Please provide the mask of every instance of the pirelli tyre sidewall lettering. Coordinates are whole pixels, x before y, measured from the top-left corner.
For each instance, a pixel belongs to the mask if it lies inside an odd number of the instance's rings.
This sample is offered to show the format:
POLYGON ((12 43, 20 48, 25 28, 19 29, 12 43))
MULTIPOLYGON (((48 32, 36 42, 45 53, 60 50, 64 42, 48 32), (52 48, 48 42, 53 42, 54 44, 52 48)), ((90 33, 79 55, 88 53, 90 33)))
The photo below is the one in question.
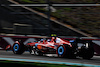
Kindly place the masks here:
POLYGON ((13 45, 13 50, 16 51, 20 50, 19 49, 19 44, 17 43, 15 43, 14 47, 13 45))
POLYGON ((58 56, 59 57, 63 57, 65 55, 66 51, 66 49, 64 45, 60 45, 60 47, 59 45, 56 52, 58 56))
POLYGON ((12 48, 12 49, 14 53, 14 54, 18 54, 20 50, 20 44, 18 43, 14 43, 13 47, 12 48))
POLYGON ((58 54, 61 55, 64 53, 64 47, 60 46, 58 49, 58 54))

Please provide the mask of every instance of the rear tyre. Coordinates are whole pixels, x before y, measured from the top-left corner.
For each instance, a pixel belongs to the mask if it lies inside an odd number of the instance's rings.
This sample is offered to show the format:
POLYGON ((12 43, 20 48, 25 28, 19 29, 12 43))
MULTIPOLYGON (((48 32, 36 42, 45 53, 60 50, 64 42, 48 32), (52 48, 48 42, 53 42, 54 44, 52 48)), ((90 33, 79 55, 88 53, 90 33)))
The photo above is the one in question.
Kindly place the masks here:
POLYGON ((93 57, 94 53, 94 49, 92 48, 90 48, 82 47, 81 51, 82 49, 82 58, 85 59, 91 59, 93 57))
POLYGON ((25 51, 25 47, 23 43, 14 43, 14 44, 12 48, 14 54, 21 54, 25 51))
POLYGON ((93 45, 89 44, 88 45, 88 49, 86 46, 82 46, 81 49, 82 58, 85 59, 91 59, 92 58, 94 54, 94 50, 93 45))
POLYGON ((62 45, 58 47, 56 52, 57 52, 58 57, 65 57, 66 49, 64 45, 62 45))
POLYGON ((75 56, 73 52, 72 51, 71 47, 65 44, 66 45, 62 45, 57 48, 57 53, 58 57, 69 58, 75 58, 75 56))

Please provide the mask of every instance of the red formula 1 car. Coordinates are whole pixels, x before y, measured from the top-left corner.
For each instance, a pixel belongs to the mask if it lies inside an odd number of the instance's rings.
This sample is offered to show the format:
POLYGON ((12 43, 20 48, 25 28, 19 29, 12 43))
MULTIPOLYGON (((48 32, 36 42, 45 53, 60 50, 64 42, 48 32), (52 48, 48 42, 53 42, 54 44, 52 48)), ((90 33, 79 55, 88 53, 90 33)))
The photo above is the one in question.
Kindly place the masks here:
POLYGON ((16 54, 22 54, 25 50, 29 50, 30 54, 38 55, 49 54, 57 54, 59 58, 60 57, 74 58, 77 56, 81 57, 85 59, 89 59, 93 57, 94 53, 93 45, 91 41, 89 41, 85 40, 87 41, 79 39, 74 40, 70 40, 70 41, 59 38, 57 42, 57 39, 51 38, 52 39, 45 40, 41 40, 37 42, 28 43, 25 45, 21 42, 17 41, 15 42, 12 48, 12 49, 15 55, 16 54))

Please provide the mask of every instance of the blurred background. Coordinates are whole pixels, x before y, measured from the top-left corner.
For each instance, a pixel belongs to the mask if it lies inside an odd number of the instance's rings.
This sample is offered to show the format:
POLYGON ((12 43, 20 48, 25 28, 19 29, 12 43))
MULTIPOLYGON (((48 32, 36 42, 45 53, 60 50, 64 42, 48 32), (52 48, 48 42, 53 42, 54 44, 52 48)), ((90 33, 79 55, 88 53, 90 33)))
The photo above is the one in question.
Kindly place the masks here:
POLYGON ((100 37, 100 6, 84 6, 86 5, 79 7, 81 6, 75 7, 76 6, 66 7, 68 6, 62 7, 55 7, 51 5, 55 3, 56 3, 79 4, 99 4, 100 2, 99 0, 83 0, 79 1, 73 0, 0 0, 0 5, 1 3, 0 10, 0 34, 13 34, 30 35, 45 35, 49 36, 51 34, 56 34, 60 36, 85 36, 100 37), (27 8, 19 6, 8 6, 11 4, 15 4, 15 3, 11 1, 15 1, 16 3, 23 4, 30 4, 45 3, 49 4, 50 10, 48 10, 48 5, 47 7, 43 6, 39 7, 29 6, 27 8), (47 18, 45 17, 43 16, 47 16, 47 18))

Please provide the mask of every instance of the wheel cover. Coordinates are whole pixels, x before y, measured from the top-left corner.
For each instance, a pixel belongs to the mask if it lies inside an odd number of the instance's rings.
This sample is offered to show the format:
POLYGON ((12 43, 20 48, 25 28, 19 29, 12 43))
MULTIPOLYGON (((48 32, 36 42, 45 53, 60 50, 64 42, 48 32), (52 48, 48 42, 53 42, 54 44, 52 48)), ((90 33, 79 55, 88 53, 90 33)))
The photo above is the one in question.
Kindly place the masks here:
POLYGON ((13 48, 14 51, 18 51, 19 49, 19 45, 17 44, 16 43, 13 47, 13 48))
POLYGON ((61 45, 58 49, 58 53, 59 55, 63 55, 64 53, 64 47, 62 46, 61 45))

